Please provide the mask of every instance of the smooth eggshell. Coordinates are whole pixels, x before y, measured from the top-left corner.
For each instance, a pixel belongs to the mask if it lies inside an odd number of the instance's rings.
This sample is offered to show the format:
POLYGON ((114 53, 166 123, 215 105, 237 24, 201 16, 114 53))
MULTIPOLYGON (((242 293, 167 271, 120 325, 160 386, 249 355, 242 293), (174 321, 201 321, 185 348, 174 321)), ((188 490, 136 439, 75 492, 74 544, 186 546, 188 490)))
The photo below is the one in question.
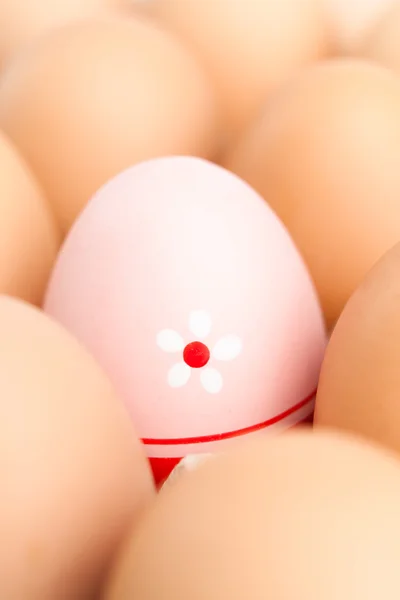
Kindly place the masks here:
POLYGON ((379 63, 393 69, 400 74, 400 49, 399 45, 400 33, 400 2, 395 2, 382 16, 377 22, 369 34, 363 41, 359 49, 359 55, 368 59, 379 63))
POLYGON ((29 43, 34 39, 42 35, 51 29, 59 27, 67 23, 114 9, 123 8, 130 4, 130 0, 31 0, 0 0, 0 67, 25 45, 29 43))
POLYGON ((332 40, 334 50, 340 54, 351 54, 356 51, 362 42, 364 37, 368 35, 387 8, 393 5, 398 0, 320 0, 326 9, 328 24, 332 40))
POLYGON ((398 506, 400 501, 400 464, 391 456, 350 439, 327 435, 293 434, 251 443, 228 456, 218 457, 160 494, 157 502, 149 509, 128 543, 117 565, 105 596, 106 600, 169 600, 173 599, 210 600, 276 599, 283 600, 335 600, 374 599, 397 600, 400 593, 398 566, 400 559, 398 506))
POLYGON ((400 408, 399 404, 400 386, 399 354, 400 324, 399 298, 400 294, 399 272, 400 268, 400 244, 383 257, 371 271, 349 301, 334 330, 325 356, 317 399, 316 424, 352 431, 383 444, 400 452, 400 408))
POLYGON ((257 429, 274 432, 287 428, 310 415, 325 342, 323 323, 315 292, 305 267, 287 232, 263 200, 246 184, 218 166, 196 158, 172 157, 142 163, 124 172, 102 188, 89 204, 72 229, 58 258, 47 293, 45 309, 84 342, 107 372, 126 403, 150 458, 178 459, 187 454, 209 453, 230 444, 238 434, 257 429), (183 362, 184 345, 201 340, 211 352, 211 360, 202 368, 192 368, 183 362))
POLYGON ((236 0, 232 1, 220 0, 154 0, 148 4, 148 12, 178 34, 188 45, 206 68, 216 88, 221 104, 225 121, 227 140, 236 135, 257 112, 271 91, 304 65, 321 57, 326 51, 326 36, 324 18, 320 0, 236 0))
POLYGON ((397 158, 400 153, 400 79, 387 69, 364 61, 343 59, 330 61, 307 69, 277 94, 266 108, 262 117, 249 128, 237 145, 229 150, 223 164, 248 182, 263 196, 284 222, 305 259, 315 283, 329 328, 334 324, 349 297, 376 260, 400 238, 400 171, 397 158))
POLYGON ((65 232, 94 192, 110 178, 136 162, 154 157, 178 153, 211 157, 219 142, 213 93, 206 77, 183 45, 171 35, 146 19, 133 16, 129 18, 115 17, 92 19, 66 26, 39 39, 9 64, 0 82, 0 125, 14 141, 31 165, 54 207, 65 232))
POLYGON ((19 297, 34 304, 41 303, 49 274, 56 256, 60 242, 60 233, 53 215, 38 184, 30 170, 9 140, 0 131, 0 292, 19 297))
POLYGON ((108 381, 94 361, 72 337, 37 309, 13 299, 0 297, 0 354, 1 376, 0 466, 1 478, 0 527, 2 542, 0 550, 0 597, 9 600, 47 600, 64 599, 85 600, 92 598, 106 572, 112 555, 133 518, 152 493, 151 477, 144 455, 125 410, 108 381))

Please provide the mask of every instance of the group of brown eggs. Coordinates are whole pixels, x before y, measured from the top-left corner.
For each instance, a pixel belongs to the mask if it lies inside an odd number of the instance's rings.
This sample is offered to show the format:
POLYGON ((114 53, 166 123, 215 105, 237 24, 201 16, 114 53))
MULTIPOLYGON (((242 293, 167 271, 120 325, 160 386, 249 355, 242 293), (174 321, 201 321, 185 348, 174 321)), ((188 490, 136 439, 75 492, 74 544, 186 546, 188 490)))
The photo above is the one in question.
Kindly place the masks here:
POLYGON ((0 534, 0 600, 295 600, 398 600, 400 593, 400 244, 400 168, 400 0, 99 0, 0 0, 0 294, 0 534), (135 163, 153 157, 178 154, 201 156, 230 169, 262 194, 287 227, 304 258, 318 291, 330 336, 318 390, 314 428, 244 444, 224 456, 216 457, 156 495, 149 468, 131 423, 105 374, 72 336, 44 315, 40 308, 50 272, 64 236, 93 193, 110 178, 135 163))

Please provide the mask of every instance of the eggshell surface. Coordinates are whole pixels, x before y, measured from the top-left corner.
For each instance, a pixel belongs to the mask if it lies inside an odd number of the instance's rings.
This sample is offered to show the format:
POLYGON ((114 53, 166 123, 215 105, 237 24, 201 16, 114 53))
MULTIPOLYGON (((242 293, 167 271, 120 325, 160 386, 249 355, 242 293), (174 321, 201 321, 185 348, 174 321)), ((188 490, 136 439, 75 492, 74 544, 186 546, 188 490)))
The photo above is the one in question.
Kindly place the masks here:
POLYGON ((130 4, 128 0, 31 0, 27 2, 23 0, 0 0, 0 67, 25 45, 49 30, 59 27, 67 23, 111 10, 123 8, 130 4))
POLYGON ((142 163, 117 176, 96 194, 71 230, 58 259, 48 288, 45 310, 72 331, 91 351, 108 374, 128 407, 135 425, 155 466, 158 457, 168 466, 186 455, 209 453, 232 442, 239 435, 280 431, 310 415, 325 341, 323 322, 313 286, 304 265, 286 231, 264 201, 242 181, 218 166, 196 158, 170 157, 142 163))
POLYGON ((339 320, 329 343, 323 366, 318 394, 315 420, 317 425, 331 427, 353 432, 380 443, 400 452, 400 409, 398 400, 400 391, 400 376, 398 347, 400 334, 400 322, 399 301, 400 287, 398 274, 400 266, 400 244, 392 249, 377 263, 351 298, 339 320))
POLYGON ((148 20, 133 16, 129 19, 121 17, 90 19, 55 30, 42 37, 10 62, 0 81, 0 125, 15 143, 31 166, 54 208, 65 233, 93 193, 111 177, 135 163, 150 158, 177 153, 212 157, 219 139, 217 133, 218 125, 213 93, 206 76, 185 47, 170 34, 148 20))
POLYGON ((0 433, 0 470, 1 474, 0 527, 2 542, 0 553, 0 597, 5 600, 86 600, 93 597, 106 573, 112 556, 135 517, 153 493, 151 477, 147 462, 125 409, 116 396, 112 386, 91 357, 68 333, 38 310, 20 301, 2 296, 0 300, 0 386, 1 408, 0 433))
POLYGON ((0 132, 0 292, 19 297, 34 304, 41 304, 48 278, 60 244, 60 233, 45 197, 29 167, 6 136, 0 132))
POLYGON ((363 60, 330 60, 307 69, 281 90, 266 107, 263 116, 254 123, 228 152, 222 164, 243 178, 262 195, 286 225, 305 260, 318 291, 328 326, 334 324, 349 297, 377 259, 400 239, 400 171, 397 158, 400 152, 400 79, 390 70, 363 60))
POLYGON ((215 0, 211 1, 197 0, 154 0, 144 5, 147 12, 181 37, 205 67, 218 93, 222 108, 227 142, 236 135, 258 111, 271 91, 306 64, 320 58, 326 52, 326 39, 324 15, 320 0, 229 0, 215 0))
POLYGON ((400 2, 395 2, 383 14, 363 41, 358 50, 359 55, 369 60, 377 62, 394 70, 398 73, 400 72, 400 50, 398 41, 400 37, 400 2))
POLYGON ((193 600, 260 600, 268 598, 283 600, 352 600, 356 598, 397 600, 400 593, 398 566, 400 560, 398 507, 400 500, 400 465, 393 457, 354 440, 328 435, 292 433, 272 439, 250 443, 226 456, 217 457, 160 494, 157 501, 147 511, 123 552, 109 585, 105 600, 165 600, 189 598, 193 600))
POLYGON ((323 5, 325 6, 334 49, 341 54, 350 54, 357 50, 362 43, 365 36, 367 36, 388 8, 395 4, 398 0, 322 0, 323 5))

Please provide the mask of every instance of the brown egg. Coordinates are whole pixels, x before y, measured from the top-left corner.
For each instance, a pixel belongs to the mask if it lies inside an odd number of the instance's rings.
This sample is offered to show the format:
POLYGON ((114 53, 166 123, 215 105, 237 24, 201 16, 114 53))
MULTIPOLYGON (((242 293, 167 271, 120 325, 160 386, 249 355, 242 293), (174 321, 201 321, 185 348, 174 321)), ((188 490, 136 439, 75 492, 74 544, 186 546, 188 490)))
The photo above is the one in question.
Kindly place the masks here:
POLYGON ((328 23, 332 38, 334 50, 340 54, 352 54, 358 47, 364 36, 368 34, 385 10, 397 0, 321 0, 326 8, 328 23))
POLYGON ((2 541, 0 551, 0 597, 5 600, 87 600, 93 597, 108 566, 108 562, 133 518, 153 492, 151 477, 139 443, 135 436, 128 416, 107 380, 93 360, 71 336, 38 310, 17 300, 0 297, 0 386, 1 408, 0 435, 0 471, 1 475, 0 528, 2 541))
POLYGON ((400 153, 400 79, 387 69, 361 61, 344 59, 323 63, 308 69, 284 88, 266 108, 264 115, 246 132, 236 146, 228 152, 222 164, 251 184, 267 201, 285 223, 306 261, 319 293, 328 326, 335 322, 348 298, 377 259, 400 238, 400 171, 398 157, 400 153))
POLYGON ((400 35, 400 2, 397 1, 386 11, 363 41, 359 49, 359 54, 367 59, 375 61, 395 70, 396 72, 400 73, 400 47, 399 43, 400 35))
POLYGON ((106 12, 110 9, 124 8, 131 0, 28 0, 0 0, 0 68, 16 52, 23 46, 44 33, 48 30, 61 26, 68 22, 106 12))
POLYGON ((399 535, 400 465, 393 457, 354 440, 329 435, 293 434, 247 444, 239 451, 210 461, 162 493, 139 524, 116 568, 106 596, 107 600, 204 600, 241 600, 245 599, 313 600, 398 599, 400 592, 398 566, 400 559, 399 535))
POLYGON ((323 365, 316 406, 315 423, 321 426, 327 426, 351 431, 383 444, 400 452, 400 407, 399 403, 400 389, 399 347, 400 339, 400 312, 399 308, 400 286, 399 274, 400 268, 400 245, 397 245, 382 258, 371 271, 349 301, 337 324, 330 340, 323 365))
POLYGON ((174 37, 143 18, 115 18, 89 20, 70 25, 43 37, 12 61, 0 82, 0 124, 21 150, 33 168, 54 206, 65 232, 95 191, 110 178, 138 161, 164 155, 181 154, 212 156, 218 142, 214 98, 207 79, 192 57, 174 37))
POLYGON ((19 297, 34 304, 40 304, 42 299, 49 275, 58 249, 60 234, 50 209, 32 174, 9 140, 0 131, 0 288, 0 292, 19 297))
POLYGON ((323 13, 320 0, 221 0, 206 1, 200 0, 154 0, 148 4, 148 12, 182 37, 205 66, 218 92, 225 118, 228 138, 235 134, 258 112, 268 94, 291 74, 305 64, 318 58, 324 53, 326 44, 323 13))

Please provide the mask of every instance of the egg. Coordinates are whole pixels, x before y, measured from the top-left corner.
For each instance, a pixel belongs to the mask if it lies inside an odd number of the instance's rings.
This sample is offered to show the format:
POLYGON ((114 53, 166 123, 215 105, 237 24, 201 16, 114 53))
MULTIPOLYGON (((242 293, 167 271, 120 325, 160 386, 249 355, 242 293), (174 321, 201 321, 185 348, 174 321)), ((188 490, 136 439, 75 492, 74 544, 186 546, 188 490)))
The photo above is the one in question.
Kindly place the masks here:
POLYGON ((248 443, 236 451, 214 459, 161 493, 157 502, 150 506, 120 556, 104 596, 106 600, 168 600, 179 598, 218 600, 265 599, 294 600, 352 600, 359 598, 397 600, 400 593, 398 566, 400 558, 398 508, 400 500, 400 463, 390 455, 346 437, 305 433, 281 436, 274 439, 248 443))
POLYGON ((52 204, 65 233, 93 193, 110 178, 138 161, 175 153, 210 157, 218 144, 218 122, 213 92, 206 76, 182 44, 170 34, 144 18, 109 17, 87 20, 50 32, 20 54, 9 65, 0 81, 0 126, 12 139, 30 164, 52 204))
POLYGON ((400 411, 398 400, 400 389, 400 377, 398 365, 398 347, 400 335, 400 318, 398 306, 400 287, 398 280, 398 271, 400 267, 400 244, 392 249, 377 263, 351 298, 342 314, 332 335, 324 361, 318 393, 315 423, 321 427, 328 427, 353 432, 400 452, 400 411))
POLYGON ((63 25, 72 21, 77 20, 115 9, 122 9, 129 5, 130 0, 56 0, 31 0, 27 2, 23 0, 0 0, 0 68, 22 47, 49 30, 63 25))
POLYGON ((117 397, 111 385, 89 354, 64 330, 36 308, 2 295, 0 299, 0 395, 1 399, 0 450, 1 477, 0 526, 2 541, 0 552, 0 597, 6 599, 42 600, 67 599, 81 600, 93 597, 106 573, 109 563, 125 532, 153 494, 151 475, 141 447, 125 409, 117 397))
POLYGON ((44 195, 30 169, 7 137, 0 131, 0 292, 19 297, 34 304, 41 304, 49 274, 56 256, 60 242, 60 233, 44 195))
POLYGON ((359 55, 369 60, 375 61, 395 70, 398 74, 400 71, 400 50, 398 46, 398 41, 400 34, 400 2, 397 1, 391 5, 390 9, 384 12, 382 16, 377 22, 370 32, 365 38, 359 49, 359 55))
POLYGON ((129 409, 133 421, 150 457, 156 482, 161 484, 183 457, 191 464, 234 443, 237 437, 279 432, 310 416, 325 343, 323 320, 314 289, 304 264, 285 229, 263 200, 246 184, 220 167, 198 158, 188 157, 166 157, 141 163, 125 171, 108 183, 94 196, 73 227, 61 251, 51 277, 45 300, 45 311, 60 322, 85 344, 108 374, 129 409))
POLYGON ((215 0, 211 1, 195 0, 154 0, 145 6, 147 12, 181 37, 206 68, 218 93, 225 121, 225 136, 228 141, 238 133, 260 108, 271 91, 304 65, 321 57, 326 51, 325 22, 320 0, 263 0, 215 0))
POLYGON ((327 12, 327 18, 334 50, 340 54, 352 54, 357 50, 364 37, 368 35, 387 8, 393 5, 395 0, 322 0, 327 12))
POLYGON ((328 327, 332 327, 351 294, 377 259, 400 238, 400 171, 397 158, 400 152, 400 79, 387 69, 361 60, 344 59, 328 61, 309 68, 284 87, 265 108, 264 113, 227 152, 221 163, 252 185, 265 199, 285 224, 306 261, 319 294, 328 327))

